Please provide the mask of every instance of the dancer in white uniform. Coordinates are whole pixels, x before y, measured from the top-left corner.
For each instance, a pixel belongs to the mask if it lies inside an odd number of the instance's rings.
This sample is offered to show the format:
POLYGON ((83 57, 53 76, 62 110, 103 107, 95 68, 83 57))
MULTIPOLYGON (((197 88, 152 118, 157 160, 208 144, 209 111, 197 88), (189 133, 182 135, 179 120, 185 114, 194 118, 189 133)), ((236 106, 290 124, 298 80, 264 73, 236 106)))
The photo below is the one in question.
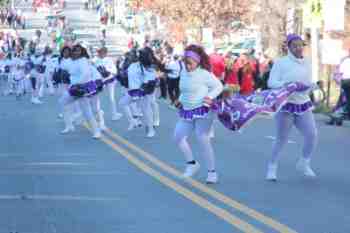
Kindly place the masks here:
POLYGON ((114 121, 118 120, 123 116, 117 110, 117 104, 115 98, 115 92, 116 82, 115 78, 114 78, 117 72, 115 63, 114 62, 112 58, 107 56, 108 52, 107 47, 103 47, 97 50, 97 54, 98 56, 93 61, 98 70, 101 69, 104 71, 106 77, 103 77, 104 81, 105 87, 108 91, 109 99, 111 104, 112 112, 112 120, 114 121))
POLYGON ((179 112, 180 118, 176 126, 174 135, 176 143, 185 156, 187 164, 183 177, 191 177, 199 170, 200 166, 193 156, 192 150, 188 142, 188 138, 193 131, 194 131, 202 152, 207 164, 208 174, 206 181, 208 183, 215 183, 218 181, 218 177, 215 166, 215 158, 210 139, 210 131, 214 118, 214 114, 209 108, 215 98, 220 95, 223 89, 221 82, 210 73, 210 67, 209 58, 202 47, 195 45, 191 45, 185 49, 185 69, 183 69, 180 75, 180 95, 179 100, 174 101, 175 106, 179 108, 179 112))
POLYGON ((73 59, 71 65, 69 65, 68 70, 70 77, 70 85, 67 90, 59 100, 60 105, 64 113, 65 129, 61 132, 65 134, 75 130, 73 124, 71 115, 70 117, 69 105, 75 102, 78 102, 80 106, 84 116, 92 129, 93 133, 93 138, 101 138, 101 131, 98 125, 92 110, 90 99, 84 94, 91 94, 89 93, 83 93, 78 95, 73 91, 81 88, 91 90, 90 84, 94 84, 94 77, 92 71, 91 65, 89 61, 89 56, 85 48, 79 44, 76 44, 72 49, 72 57, 73 59))

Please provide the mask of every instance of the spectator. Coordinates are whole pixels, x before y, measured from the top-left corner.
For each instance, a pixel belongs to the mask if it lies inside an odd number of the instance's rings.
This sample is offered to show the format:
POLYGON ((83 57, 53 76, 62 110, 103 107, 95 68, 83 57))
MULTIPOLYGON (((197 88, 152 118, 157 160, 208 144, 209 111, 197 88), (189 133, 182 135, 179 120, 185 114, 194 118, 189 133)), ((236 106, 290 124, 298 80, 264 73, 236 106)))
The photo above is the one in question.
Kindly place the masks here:
POLYGON ((212 73, 216 76, 214 77, 216 77, 223 82, 225 74, 225 60, 223 56, 216 51, 214 53, 209 56, 211 68, 212 73))
POLYGON ((180 74, 183 68, 183 66, 178 55, 175 55, 167 65, 166 66, 166 70, 167 68, 170 72, 167 75, 167 83, 169 96, 171 103, 172 106, 179 97, 180 93, 179 85, 180 75, 180 74))
POLYGON ((248 95, 252 93, 253 92, 255 87, 254 76, 254 70, 252 67, 248 54, 244 53, 243 52, 237 62, 239 67, 237 75, 239 86, 240 84, 240 94, 244 95, 248 95))
POLYGON ((346 98, 346 107, 347 117, 350 118, 350 48, 348 51, 348 55, 341 63, 339 68, 339 72, 340 72, 342 77, 341 82, 341 87, 344 92, 344 94, 346 98))

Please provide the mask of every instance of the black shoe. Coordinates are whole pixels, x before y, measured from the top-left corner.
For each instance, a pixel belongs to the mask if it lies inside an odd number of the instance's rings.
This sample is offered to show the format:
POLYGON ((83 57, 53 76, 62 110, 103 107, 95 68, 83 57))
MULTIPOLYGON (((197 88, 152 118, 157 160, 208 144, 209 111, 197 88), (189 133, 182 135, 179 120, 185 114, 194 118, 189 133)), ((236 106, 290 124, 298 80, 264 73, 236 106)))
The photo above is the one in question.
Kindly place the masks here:
POLYGON ((325 123, 328 125, 334 125, 336 122, 335 118, 331 118, 331 120, 325 123))
POLYGON ((338 126, 342 126, 343 124, 343 120, 341 119, 337 119, 336 122, 337 127, 338 126))

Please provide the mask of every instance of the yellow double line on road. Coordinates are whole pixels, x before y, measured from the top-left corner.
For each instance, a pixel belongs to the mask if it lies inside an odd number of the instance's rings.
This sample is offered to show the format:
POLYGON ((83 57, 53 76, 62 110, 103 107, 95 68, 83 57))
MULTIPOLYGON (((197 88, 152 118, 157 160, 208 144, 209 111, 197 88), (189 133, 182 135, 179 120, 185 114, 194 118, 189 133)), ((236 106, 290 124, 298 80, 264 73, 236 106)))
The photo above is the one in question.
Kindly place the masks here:
MULTIPOLYGON (((173 180, 163 175, 143 162, 134 155, 108 138, 104 136, 100 139, 114 150, 127 159, 131 163, 144 172, 188 199, 222 219, 243 232, 255 233, 262 232, 262 231, 248 223, 235 216, 229 212, 213 204, 206 199, 177 183, 173 180)), ((297 232, 271 218, 260 213, 207 186, 191 178, 184 180, 195 188, 215 199, 220 201, 226 205, 235 209, 279 232, 288 233, 297 233, 297 232)), ((158 159, 154 156, 131 143, 108 128, 106 132, 110 137, 126 147, 162 170, 178 178, 182 178, 182 173, 158 159)))

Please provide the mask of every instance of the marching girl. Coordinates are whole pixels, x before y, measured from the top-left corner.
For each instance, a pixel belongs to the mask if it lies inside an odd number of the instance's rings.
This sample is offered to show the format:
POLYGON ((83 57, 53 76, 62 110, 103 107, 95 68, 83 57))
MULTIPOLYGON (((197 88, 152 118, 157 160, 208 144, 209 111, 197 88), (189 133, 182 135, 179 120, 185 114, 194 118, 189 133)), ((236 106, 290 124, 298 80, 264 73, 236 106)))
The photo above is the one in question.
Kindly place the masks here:
POLYGON ((30 72, 30 74, 29 74, 32 87, 32 96, 31 100, 32 104, 40 104, 44 103, 39 99, 39 91, 43 83, 45 68, 43 65, 43 56, 42 56, 37 52, 29 57, 29 62, 32 63, 33 67, 30 72))
MULTIPOLYGON (((60 55, 57 60, 56 67, 53 75, 53 79, 54 83, 58 86, 58 91, 60 98, 67 91, 70 83, 69 72, 69 70, 72 64, 72 52, 70 47, 69 46, 65 46, 60 50, 60 55)), ((79 104, 76 102, 71 105, 70 110, 71 112, 70 116, 74 117, 73 116, 73 112, 79 112, 79 104)), ((59 118, 63 118, 63 113, 59 113, 59 118)))
POLYGON ((72 47, 72 62, 68 69, 70 76, 70 84, 68 88, 60 99, 59 102, 64 114, 65 129, 61 133, 65 134, 75 130, 72 121, 72 116, 70 116, 70 110, 69 108, 72 103, 78 102, 83 114, 93 131, 93 138, 101 138, 101 131, 94 116, 89 98, 85 95, 95 91, 96 91, 96 87, 94 84, 94 79, 91 67, 89 60, 89 56, 86 49, 79 44, 72 47))
POLYGON ((15 58, 15 65, 13 75, 13 79, 15 87, 15 93, 17 97, 19 97, 25 93, 25 75, 24 71, 25 65, 25 61, 20 51, 18 51, 15 58))
POLYGON ((94 82, 99 84, 99 90, 98 90, 93 94, 89 96, 90 103, 92 108, 92 110, 98 121, 98 125, 101 130, 104 131, 108 128, 105 125, 104 115, 104 111, 101 109, 101 105, 99 95, 101 91, 102 93, 102 89, 105 85, 103 76, 101 74, 93 64, 91 61, 90 65, 90 67, 92 74, 92 75, 94 82))
POLYGON ((214 99, 219 96, 223 89, 223 85, 218 79, 214 77, 210 70, 209 56, 207 55, 202 47, 195 45, 190 45, 185 49, 184 58, 185 63, 184 68, 180 74, 180 98, 173 103, 179 110, 179 114, 180 118, 176 125, 174 134, 175 142, 183 153, 185 157, 187 165, 183 177, 191 177, 199 170, 200 164, 194 159, 192 151, 187 139, 194 130, 202 152, 207 164, 208 174, 206 181, 208 183, 215 183, 219 180, 215 168, 215 158, 210 139, 210 129, 213 123, 214 117, 214 113, 208 109, 214 99))
POLYGON ((13 73, 15 66, 15 62, 13 58, 12 53, 8 53, 6 56, 6 59, 4 59, 3 67, 5 76, 7 77, 7 89, 4 94, 6 95, 8 94, 12 94, 13 92, 11 85, 13 82, 13 73))
MULTIPOLYGON (((276 122, 277 132, 275 144, 274 144, 271 158, 268 165, 268 169, 266 179, 272 181, 277 181, 277 173, 278 161, 283 147, 286 143, 291 129, 294 125, 298 129, 304 138, 304 143, 302 153, 302 155, 298 161, 296 167, 302 174, 308 177, 315 177, 316 175, 310 166, 311 157, 316 145, 317 139, 317 131, 312 109, 313 107, 307 90, 306 92, 296 93, 292 95, 287 103, 276 116, 276 122)), ((303 49, 304 43, 299 35, 291 34, 287 38, 288 55, 276 61, 272 68, 268 82, 268 86, 271 88, 279 88, 290 82, 300 82, 308 86, 312 86, 311 64, 303 57, 303 49)))
POLYGON ((123 96, 126 95, 124 99, 120 99, 119 104, 123 109, 130 123, 128 129, 129 131, 134 129, 136 127, 141 127, 142 125, 141 119, 142 115, 141 110, 138 105, 136 101, 126 101, 128 100, 127 95, 128 97, 128 69, 130 65, 138 61, 138 56, 136 50, 131 50, 125 54, 121 59, 117 61, 117 66, 118 72, 117 79, 122 87, 121 91, 123 96))
POLYGON ((146 137, 151 138, 155 136, 154 123, 154 114, 152 106, 152 102, 154 98, 154 92, 156 84, 156 71, 154 67, 155 63, 155 59, 152 50, 148 48, 145 48, 139 51, 139 61, 134 63, 129 66, 128 71, 128 90, 126 94, 121 98, 120 103, 123 107, 127 118, 129 122, 129 130, 138 127, 139 124, 137 120, 133 118, 133 115, 130 108, 130 104, 135 101, 140 108, 141 108, 143 116, 142 116, 144 123, 146 127, 146 137))
POLYGON ((43 55, 43 64, 42 64, 45 68, 43 75, 43 84, 40 88, 39 93, 39 97, 41 98, 43 97, 46 86, 48 87, 49 94, 52 95, 54 94, 54 88, 52 78, 53 72, 54 74, 55 64, 54 59, 52 59, 52 51, 48 46, 46 47, 45 47, 43 55))
POLYGON ((67 74, 72 64, 72 52, 70 47, 66 46, 61 49, 60 55, 58 59, 58 62, 56 72, 59 72, 60 74, 57 81, 55 81, 59 86, 60 92, 63 94, 68 87, 70 83, 70 82, 69 78, 65 75, 62 75, 62 72, 67 74))
POLYGON ((107 87, 108 92, 111 105, 112 109, 112 120, 114 121, 118 120, 123 116, 117 110, 117 106, 115 98, 115 93, 116 81, 114 77, 117 72, 116 67, 112 58, 108 57, 107 58, 108 51, 106 47, 103 47, 97 50, 97 58, 94 59, 94 63, 98 70, 101 70, 101 74, 107 77, 103 77, 105 87, 107 87))

